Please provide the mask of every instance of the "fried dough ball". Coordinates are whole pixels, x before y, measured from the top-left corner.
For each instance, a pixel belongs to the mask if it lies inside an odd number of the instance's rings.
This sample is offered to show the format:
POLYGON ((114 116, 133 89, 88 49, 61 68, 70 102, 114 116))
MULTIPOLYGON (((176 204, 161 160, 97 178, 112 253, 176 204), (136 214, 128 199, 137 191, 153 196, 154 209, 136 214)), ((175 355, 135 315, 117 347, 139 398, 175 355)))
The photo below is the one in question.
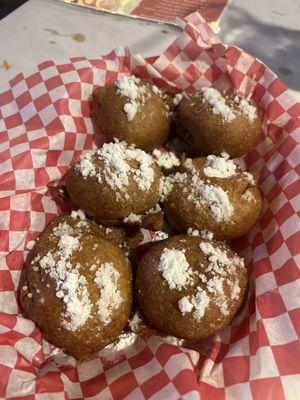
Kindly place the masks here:
POLYGON ((41 329, 46 338, 69 354, 79 359, 84 359, 90 354, 100 350, 116 339, 125 326, 130 315, 132 298, 131 266, 124 253, 117 244, 99 237, 96 224, 64 215, 56 218, 52 221, 40 236, 33 249, 28 261, 29 267, 24 272, 20 289, 20 299, 23 310, 41 329))
POLYGON ((157 146, 165 142, 169 132, 170 118, 169 108, 163 99, 162 94, 156 86, 133 76, 122 76, 117 80, 116 84, 106 87, 100 87, 94 90, 93 95, 94 108, 93 115, 96 124, 103 133, 110 139, 115 138, 125 141, 130 144, 134 144, 139 148, 149 151, 153 149, 157 146))
POLYGON ((105 143, 102 148, 93 153, 85 154, 81 161, 68 171, 66 178, 66 188, 72 202, 82 209, 89 215, 96 218, 99 223, 106 225, 117 225, 121 223, 123 219, 127 217, 131 214, 143 214, 157 205, 160 198, 160 180, 162 173, 158 165, 154 162, 153 158, 142 150, 129 146, 125 142, 105 143))
POLYGON ((236 314, 243 301, 247 287, 247 273, 242 259, 237 256, 226 244, 221 242, 204 240, 198 237, 182 236, 173 236, 154 245, 147 251, 139 262, 135 289, 138 302, 141 309, 150 323, 160 331, 166 334, 189 340, 199 340, 215 333, 229 324, 236 314))
POLYGON ((205 154, 214 154, 219 155, 224 151, 229 154, 231 158, 239 157, 251 150, 257 143, 261 134, 261 121, 257 115, 257 109, 246 100, 236 95, 234 96, 226 95, 213 88, 206 87, 183 98, 178 107, 178 119, 180 127, 177 131, 198 151, 198 155, 205 154))
POLYGON ((166 196, 164 207, 166 216, 171 226, 178 232, 186 232, 188 228, 201 231, 208 231, 212 233, 214 238, 218 240, 229 240, 246 234, 255 224, 260 214, 262 206, 262 199, 254 176, 247 172, 243 172, 231 159, 211 155, 205 158, 186 159, 179 172, 167 178, 165 184, 169 192, 166 196))

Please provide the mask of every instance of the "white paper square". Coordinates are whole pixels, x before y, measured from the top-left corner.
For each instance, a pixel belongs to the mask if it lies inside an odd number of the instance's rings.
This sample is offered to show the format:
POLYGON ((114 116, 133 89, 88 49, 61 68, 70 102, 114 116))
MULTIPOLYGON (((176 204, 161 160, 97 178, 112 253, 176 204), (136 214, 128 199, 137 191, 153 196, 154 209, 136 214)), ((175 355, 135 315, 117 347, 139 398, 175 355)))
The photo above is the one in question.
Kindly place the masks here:
POLYGON ((28 104, 20 110, 20 114, 23 122, 26 122, 33 118, 36 114, 37 116, 37 111, 33 102, 32 102, 28 104))
POLYGON ((289 218, 280 226, 280 230, 284 239, 285 240, 286 240, 294 234, 300 230, 299 217, 295 214, 289 218))
POLYGON ((12 146, 10 149, 11 156, 13 157, 20 154, 25 152, 31 149, 28 142, 23 142, 25 143, 22 143, 12 146))
POLYGON ((10 231, 9 234, 9 251, 18 250, 24 250, 25 240, 27 233, 28 232, 20 231, 10 231))
POLYGON ((25 169, 21 170, 15 170, 15 176, 16 182, 15 186, 17 190, 24 189, 31 189, 35 188, 35 180, 34 171, 31 169, 25 169))
POLYGON ((248 382, 244 382, 244 383, 239 384, 228 387, 225 387, 225 399, 228 400, 253 400, 249 383, 248 382))
POLYGON ((281 376, 281 380, 284 392, 285 398, 285 400, 295 400, 299 398, 300 388, 300 374, 297 374, 293 375, 281 376))
POLYGON ((60 75, 56 67, 57 66, 50 66, 40 71, 40 73, 44 81, 45 81, 55 76, 56 76, 60 75))
POLYGON ((271 291, 277 288, 277 284, 273 272, 269 272, 259 276, 255 279, 255 283, 256 295, 258 296, 269 291, 271 291))
POLYGON ((17 303, 14 292, 12 291, 2 291, 4 292, 0 292, 0 312, 6 313, 9 314, 17 314, 18 312, 18 308, 17 303))
POLYGON ((45 126, 46 126, 52 122, 56 117, 57 119, 57 113, 54 106, 51 104, 45 108, 39 111, 39 116, 45 126))
POLYGON ((263 324, 265 328, 269 341, 271 345, 280 345, 288 343, 297 340, 297 336, 293 326, 289 317, 287 313, 271 318, 263 318, 263 324))
POLYGON ((283 243, 277 251, 270 255, 270 260, 272 265, 272 269, 275 270, 276 270, 282 267, 284 263, 290 259, 292 257, 291 256, 290 252, 285 243, 283 243))
POLYGON ((250 356, 250 380, 279 376, 279 372, 273 354, 271 347, 264 346, 266 347, 260 347, 257 352, 255 356, 250 356))
POLYGON ((298 308, 300 304, 300 279, 297 280, 289 283, 288 283, 279 287, 279 291, 282 296, 282 298, 286 307, 288 311, 291 310, 298 308))
POLYGON ((45 214, 42 212, 31 211, 30 214, 30 230, 32 231, 39 232, 43 230, 45 226, 45 214))
POLYGON ((47 93, 48 91, 44 83, 45 82, 41 82, 31 88, 30 91, 31 98, 34 100, 43 95, 47 93))
POLYGON ((133 372, 138 383, 140 385, 142 384, 153 376, 159 374, 162 370, 163 369, 160 363, 158 362, 156 358, 152 358, 149 362, 139 367, 134 369, 133 372))
POLYGON ((109 373, 106 374, 107 381, 108 385, 109 385, 116 380, 122 376, 132 371, 130 366, 128 362, 126 361, 122 361, 124 362, 119 363, 111 368, 109 369, 109 373))

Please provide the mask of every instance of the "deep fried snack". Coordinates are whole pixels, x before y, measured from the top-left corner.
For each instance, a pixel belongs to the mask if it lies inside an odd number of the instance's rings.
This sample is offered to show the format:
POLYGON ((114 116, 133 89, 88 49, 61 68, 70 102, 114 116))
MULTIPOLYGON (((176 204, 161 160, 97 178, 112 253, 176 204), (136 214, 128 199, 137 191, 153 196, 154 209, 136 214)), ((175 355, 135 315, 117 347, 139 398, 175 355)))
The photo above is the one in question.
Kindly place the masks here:
POLYGON ((106 225, 117 225, 121 223, 123 219, 127 217, 131 214, 141 215, 156 206, 160 198, 159 184, 162 173, 159 166, 154 162, 153 158, 142 150, 129 146, 125 142, 105 143, 102 148, 93 153, 85 154, 81 161, 68 171, 66 178, 66 188, 72 202, 85 211, 87 214, 96 218, 99 223, 106 225))
POLYGON ((96 224, 68 216, 59 216, 52 221, 40 236, 33 249, 29 260, 29 267, 24 272, 20 289, 20 299, 23 310, 41 329, 45 337, 51 342, 65 350, 65 352, 79 359, 83 359, 92 353, 98 351, 116 339, 126 324, 130 314, 132 299, 131 266, 124 253, 116 243, 104 239, 99 236, 96 224))
POLYGON ((139 305, 149 322, 162 333, 189 340, 199 340, 215 333, 229 324, 236 314, 244 299, 247 287, 247 273, 242 259, 237 256, 225 243, 205 240, 198 237, 182 236, 173 236, 154 245, 147 251, 139 262, 136 280, 136 294, 139 305))
POLYGON ((262 200, 254 175, 242 171, 233 161, 226 158, 211 155, 205 158, 186 159, 180 171, 166 179, 166 185, 169 192, 164 202, 164 208, 166 216, 171 226, 178 232, 186 232, 188 228, 212 232, 215 239, 222 240, 227 240, 244 235, 254 226, 260 214, 262 206, 262 200))
POLYGON ((186 141, 190 143, 194 149, 198 151, 198 155, 207 154, 214 154, 219 155, 224 151, 229 154, 231 158, 238 157, 246 153, 254 147, 260 138, 261 132, 261 121, 257 114, 256 108, 247 101, 236 95, 226 95, 213 88, 205 88, 193 93, 183 98, 177 107, 179 126, 178 133, 184 136, 186 141))
POLYGON ((164 101, 161 91, 154 85, 146 81, 142 81, 134 76, 122 76, 117 80, 116 84, 106 87, 100 87, 94 90, 93 95, 94 110, 93 111, 93 117, 96 124, 103 133, 110 139, 117 138, 125 141, 130 144, 134 144, 139 148, 149 151, 153 149, 157 146, 165 142, 169 132, 170 118, 169 107, 164 101))

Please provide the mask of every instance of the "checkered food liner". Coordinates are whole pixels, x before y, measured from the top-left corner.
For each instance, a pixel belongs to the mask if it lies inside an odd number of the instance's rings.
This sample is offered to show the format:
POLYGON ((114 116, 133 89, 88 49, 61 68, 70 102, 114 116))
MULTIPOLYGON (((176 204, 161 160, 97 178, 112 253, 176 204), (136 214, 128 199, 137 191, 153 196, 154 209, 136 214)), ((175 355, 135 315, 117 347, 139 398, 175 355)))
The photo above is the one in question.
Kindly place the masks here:
POLYGON ((238 48, 222 44, 198 13, 194 13, 182 21, 183 31, 165 52, 152 64, 140 56, 131 54, 125 47, 93 60, 74 58, 65 62, 47 61, 35 68, 31 76, 17 75, 0 95, 0 368, 0 398, 12 399, 131 399, 173 400, 177 399, 234 400, 297 399, 300 392, 300 354, 299 339, 300 325, 299 274, 300 226, 299 222, 300 192, 299 166, 300 154, 300 105, 295 102, 282 82, 261 62, 238 48), (151 77, 160 87, 175 87, 189 91, 211 84, 220 89, 230 89, 252 98, 259 108, 263 119, 263 138, 256 148, 244 157, 248 170, 260 172, 260 187, 264 200, 261 218, 251 233, 233 242, 234 247, 245 259, 250 278, 249 298, 241 312, 229 326, 214 337, 202 341, 191 349, 171 345, 152 335, 139 336, 126 347, 107 358, 100 354, 94 355, 86 361, 79 363, 42 339, 41 332, 34 323, 22 316, 18 301, 18 281, 28 252, 27 243, 36 238, 50 220, 64 209, 64 204, 55 193, 55 188, 71 163, 78 159, 83 151, 95 148, 104 141, 100 134, 95 135, 90 115, 90 95, 95 86, 112 84, 119 75, 133 73, 145 78, 151 77))

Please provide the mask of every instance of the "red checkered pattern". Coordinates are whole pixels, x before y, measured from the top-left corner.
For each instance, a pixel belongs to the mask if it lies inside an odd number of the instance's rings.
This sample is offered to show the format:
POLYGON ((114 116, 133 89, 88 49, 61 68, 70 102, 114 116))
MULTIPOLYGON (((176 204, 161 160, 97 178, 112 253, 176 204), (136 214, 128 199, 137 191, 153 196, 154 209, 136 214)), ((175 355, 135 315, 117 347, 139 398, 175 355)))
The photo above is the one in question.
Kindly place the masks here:
POLYGON ((172 45, 152 64, 139 56, 132 56, 128 49, 120 49, 96 60, 75 58, 63 63, 48 61, 39 65, 29 77, 18 75, 0 95, 0 386, 0 397, 10 399, 130 399, 175 400, 179 399, 236 400, 294 400, 300 396, 300 349, 299 344, 300 322, 299 246, 300 238, 299 210, 300 206, 300 147, 300 104, 296 103, 280 80, 264 64, 236 47, 223 45, 197 12, 182 21, 183 31, 172 45), (235 241, 232 246, 245 258, 250 278, 249 298, 243 309, 230 326, 217 335, 187 349, 172 346, 153 336, 144 336, 109 360, 99 354, 80 364, 42 339, 41 332, 32 322, 21 315, 17 300, 17 290, 20 273, 27 254, 26 244, 40 233, 50 219, 60 212, 64 206, 51 189, 61 180, 69 165, 77 159, 82 152, 96 147, 103 142, 103 137, 94 131, 90 116, 89 96, 96 85, 106 85, 115 81, 119 74, 132 72, 143 77, 149 77, 162 87, 176 87, 190 91, 211 84, 220 89, 228 89, 252 97, 259 107, 264 123, 264 138, 244 159, 248 169, 261 173, 260 186, 264 200, 262 215, 258 224, 248 235, 235 241))

